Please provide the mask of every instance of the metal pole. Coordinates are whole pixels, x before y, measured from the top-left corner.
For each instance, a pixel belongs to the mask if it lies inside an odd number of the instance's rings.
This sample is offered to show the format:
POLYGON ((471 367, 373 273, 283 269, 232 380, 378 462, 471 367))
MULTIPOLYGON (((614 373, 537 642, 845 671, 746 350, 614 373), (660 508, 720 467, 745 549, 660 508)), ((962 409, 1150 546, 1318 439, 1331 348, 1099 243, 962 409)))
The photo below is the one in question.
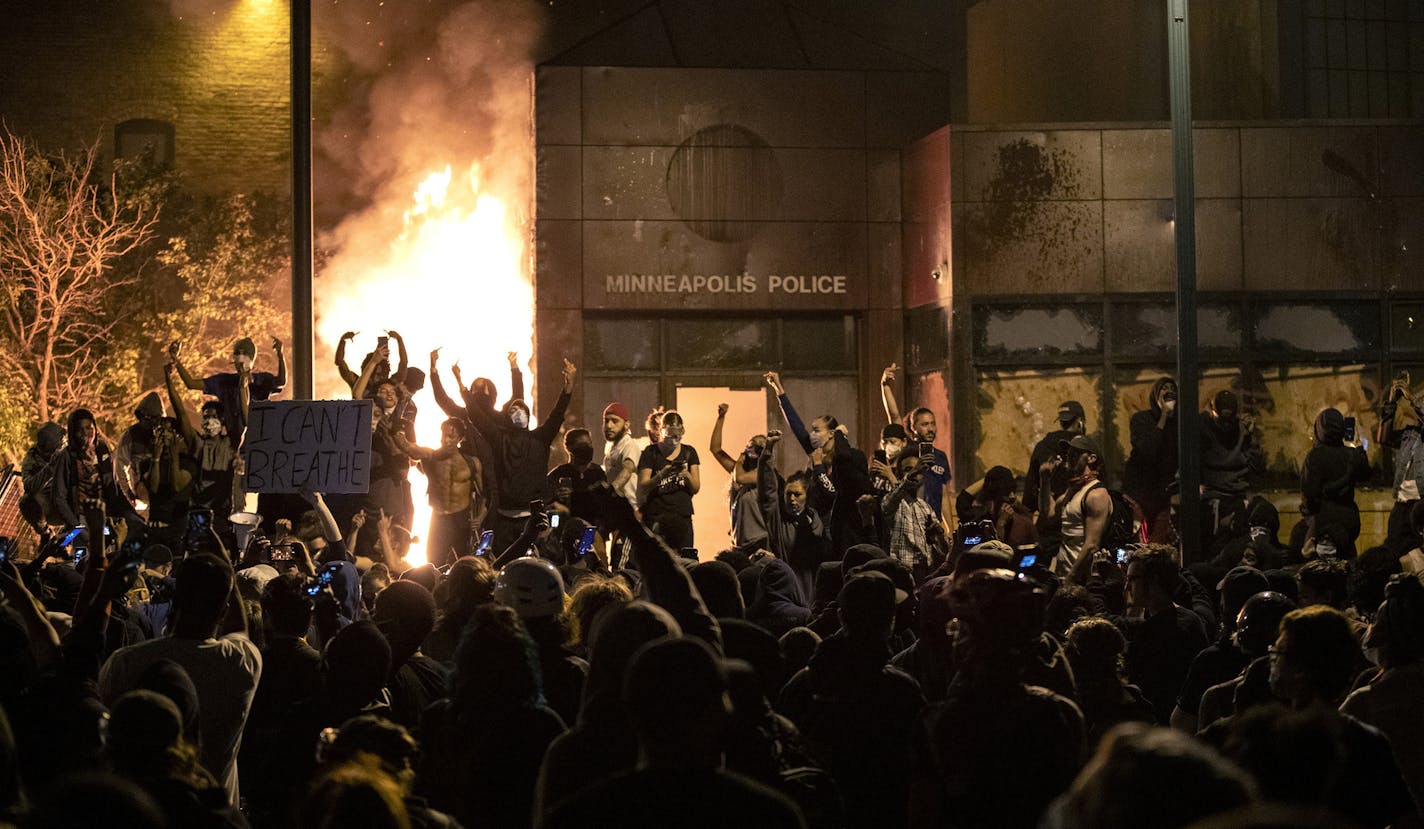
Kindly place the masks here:
POLYGON ((312 285, 314 267, 313 240, 311 104, 311 0, 290 0, 291 74, 293 239, 292 248, 292 347, 290 355, 293 399, 310 400, 314 395, 313 378, 314 352, 312 285))
POLYGON ((1175 234, 1177 273, 1177 372, 1178 390, 1177 419, 1180 473, 1180 502, 1177 519, 1184 565, 1200 559, 1200 504, 1199 367, 1198 363, 1194 191, 1190 79, 1190 57, 1188 0, 1168 0, 1168 22, 1170 95, 1174 168, 1175 234))

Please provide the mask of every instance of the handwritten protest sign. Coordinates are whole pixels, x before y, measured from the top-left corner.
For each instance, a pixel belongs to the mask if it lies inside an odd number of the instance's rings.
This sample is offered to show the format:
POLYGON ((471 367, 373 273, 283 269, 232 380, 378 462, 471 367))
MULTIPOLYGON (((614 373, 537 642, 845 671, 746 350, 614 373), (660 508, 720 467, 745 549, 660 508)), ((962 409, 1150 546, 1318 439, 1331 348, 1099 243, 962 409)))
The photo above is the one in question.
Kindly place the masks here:
POLYGON ((293 493, 304 487, 323 493, 364 493, 368 491, 371 460, 372 400, 340 400, 336 401, 268 401, 251 403, 249 421, 242 450, 245 467, 243 486, 248 493, 293 493))

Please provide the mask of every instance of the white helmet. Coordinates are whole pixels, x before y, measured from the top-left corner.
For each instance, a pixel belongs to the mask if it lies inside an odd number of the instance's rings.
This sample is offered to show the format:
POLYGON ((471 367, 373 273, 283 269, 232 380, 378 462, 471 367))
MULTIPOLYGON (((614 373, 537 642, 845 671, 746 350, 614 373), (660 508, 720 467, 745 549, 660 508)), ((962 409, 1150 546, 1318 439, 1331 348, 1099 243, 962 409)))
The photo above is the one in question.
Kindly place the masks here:
POLYGON ((549 561, 534 557, 522 557, 508 564, 499 572, 494 591, 494 600, 514 609, 521 618, 532 618, 555 615, 563 611, 564 588, 562 579, 556 567, 549 561))

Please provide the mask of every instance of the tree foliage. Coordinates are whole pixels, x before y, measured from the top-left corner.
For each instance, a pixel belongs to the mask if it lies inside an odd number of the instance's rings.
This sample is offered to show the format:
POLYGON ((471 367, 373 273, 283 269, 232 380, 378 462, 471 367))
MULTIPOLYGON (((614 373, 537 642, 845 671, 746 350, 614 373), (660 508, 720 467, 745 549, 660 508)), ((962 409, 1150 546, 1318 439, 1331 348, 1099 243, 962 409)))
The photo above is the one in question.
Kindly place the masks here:
POLYGON ((31 144, 0 129, 0 168, 6 176, 0 203, 0 279, 5 285, 0 320, 0 459, 19 459, 39 422, 61 419, 79 404, 94 410, 106 432, 114 433, 128 423, 135 404, 146 392, 161 388, 164 349, 172 340, 183 340, 190 369, 199 374, 222 366, 235 338, 249 335, 260 343, 291 330, 286 290, 289 268, 290 202, 262 192, 212 195, 189 191, 177 174, 146 159, 117 163, 110 177, 96 175, 98 144, 71 158, 46 155, 31 144), (54 346, 51 356, 42 334, 52 329, 54 346))

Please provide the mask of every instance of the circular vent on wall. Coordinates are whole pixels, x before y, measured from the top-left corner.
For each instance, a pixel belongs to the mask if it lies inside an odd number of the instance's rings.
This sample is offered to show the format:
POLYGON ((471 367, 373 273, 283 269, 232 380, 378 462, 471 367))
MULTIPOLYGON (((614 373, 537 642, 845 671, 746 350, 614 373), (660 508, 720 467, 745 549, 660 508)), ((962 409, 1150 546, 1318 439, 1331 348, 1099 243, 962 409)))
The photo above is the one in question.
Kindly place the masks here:
POLYGON ((680 145, 671 158, 666 177, 666 190, 671 208, 693 232, 706 239, 719 242, 743 241, 754 236, 758 220, 776 219, 782 198, 781 171, 774 150, 760 136, 742 126, 723 124, 701 129, 680 145))

